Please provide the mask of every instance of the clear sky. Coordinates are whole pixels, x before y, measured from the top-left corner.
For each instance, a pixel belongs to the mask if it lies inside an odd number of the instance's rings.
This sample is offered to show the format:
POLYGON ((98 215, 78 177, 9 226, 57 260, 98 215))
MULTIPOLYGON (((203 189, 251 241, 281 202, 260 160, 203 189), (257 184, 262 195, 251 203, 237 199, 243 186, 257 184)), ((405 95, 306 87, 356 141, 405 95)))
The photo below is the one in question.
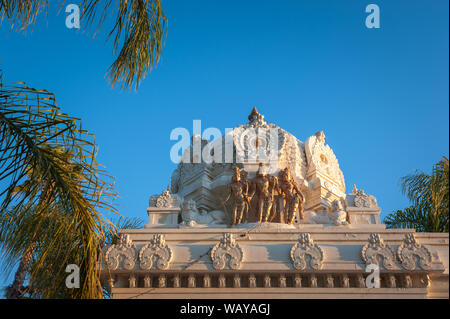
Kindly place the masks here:
POLYGON ((0 25, 0 65, 3 70, 5 82, 22 81, 37 89, 46 89, 54 93, 63 112, 82 118, 84 127, 94 133, 100 148, 98 159, 115 177, 119 197, 116 203, 124 216, 147 218, 146 211, 149 196, 166 189, 175 166, 170 160, 169 153, 174 142, 169 139, 171 129, 184 127, 191 131, 193 119, 200 119, 203 127, 229 128, 245 123, 252 107, 256 105, 267 121, 275 123, 304 141, 318 130, 325 131, 327 142, 335 152, 344 175, 348 193, 354 184, 377 197, 383 215, 409 205, 408 201, 401 193, 398 182, 400 177, 412 173, 417 169, 430 173, 432 165, 449 153, 449 33, 448 0, 431 0, 409 1, 391 0, 326 1, 322 0, 294 1, 236 0, 222 1, 163 1, 163 7, 168 19, 168 32, 161 62, 145 79, 137 92, 110 88, 105 76, 108 67, 113 61, 111 46, 102 36, 94 40, 85 33, 65 28, 66 13, 53 4, 47 24, 44 16, 40 18, 32 33, 25 34, 10 32, 8 21, 0 25), (365 27, 366 5, 374 3, 380 7, 381 29, 369 29, 365 27))

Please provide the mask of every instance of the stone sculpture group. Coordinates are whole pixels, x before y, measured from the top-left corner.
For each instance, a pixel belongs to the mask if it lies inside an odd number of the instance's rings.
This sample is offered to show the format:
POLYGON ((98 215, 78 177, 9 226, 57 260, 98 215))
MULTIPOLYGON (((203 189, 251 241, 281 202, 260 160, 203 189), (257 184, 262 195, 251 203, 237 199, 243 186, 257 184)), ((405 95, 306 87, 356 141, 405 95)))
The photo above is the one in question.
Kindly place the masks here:
POLYGON ((267 174, 265 164, 260 162, 258 171, 255 177, 251 181, 247 180, 248 173, 236 167, 234 169, 232 180, 228 187, 228 196, 222 203, 225 207, 226 203, 230 202, 231 225, 236 225, 249 221, 249 210, 254 207, 257 222, 277 222, 293 225, 298 210, 300 219, 304 219, 303 212, 303 204, 305 201, 305 197, 291 175, 289 168, 285 168, 279 172, 278 177, 267 174))

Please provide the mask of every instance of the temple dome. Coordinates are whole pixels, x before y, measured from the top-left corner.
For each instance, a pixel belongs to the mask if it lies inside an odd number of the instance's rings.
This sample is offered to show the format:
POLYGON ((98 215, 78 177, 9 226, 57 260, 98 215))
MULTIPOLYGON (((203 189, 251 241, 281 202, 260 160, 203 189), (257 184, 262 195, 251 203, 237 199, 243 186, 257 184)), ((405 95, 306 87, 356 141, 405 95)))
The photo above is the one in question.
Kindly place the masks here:
POLYGON ((265 120, 263 115, 254 107, 248 117, 248 122, 236 127, 211 143, 199 136, 193 137, 191 146, 184 151, 181 161, 172 175, 171 188, 172 193, 176 193, 180 196, 196 200, 199 207, 207 209, 217 209, 220 205, 226 185, 230 182, 234 166, 240 167, 249 173, 249 180, 255 175, 260 162, 265 162, 269 170, 269 174, 276 176, 280 170, 289 167, 294 179, 310 198, 310 208, 318 208, 328 205, 331 200, 345 197, 345 184, 343 175, 333 151, 325 142, 325 135, 322 131, 316 133, 303 142, 292 134, 278 126, 265 120), (193 143, 199 143, 202 154, 207 153, 211 155, 210 161, 201 160, 194 163, 193 143), (329 200, 325 199, 327 191, 332 195, 328 195, 329 200), (205 153, 205 147, 209 148, 205 153))

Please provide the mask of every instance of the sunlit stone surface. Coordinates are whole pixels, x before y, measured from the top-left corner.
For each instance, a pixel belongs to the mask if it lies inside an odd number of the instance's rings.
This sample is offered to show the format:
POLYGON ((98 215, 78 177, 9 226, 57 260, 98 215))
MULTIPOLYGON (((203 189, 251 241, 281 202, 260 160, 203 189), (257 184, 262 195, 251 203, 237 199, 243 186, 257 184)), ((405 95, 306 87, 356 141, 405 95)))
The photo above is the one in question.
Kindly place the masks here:
MULTIPOLYGON (((147 223, 144 229, 121 230, 122 239, 118 244, 105 248, 105 260, 101 262, 103 280, 110 284, 113 298, 350 298, 448 298, 448 233, 417 233, 412 229, 386 229, 379 217, 381 210, 375 197, 354 186, 351 192, 346 192, 344 177, 334 152, 326 142, 324 133, 319 131, 302 142, 290 133, 267 121, 255 108, 249 116, 249 122, 235 128, 228 139, 224 137, 214 142, 224 147, 232 142, 233 163, 180 163, 172 175, 170 188, 150 197, 147 223), (233 225, 229 207, 224 204, 233 175, 233 168, 237 166, 250 186, 258 171, 259 161, 251 161, 252 142, 259 150, 270 152, 265 161, 270 176, 275 177, 287 167, 304 198, 302 220, 298 211, 293 224, 289 224, 272 209, 272 221, 257 223, 255 196, 248 201, 245 215, 240 223, 233 225), (380 288, 368 288, 366 267, 371 264, 378 265, 380 273, 380 288), (275 132, 275 139, 256 134, 261 128, 275 132)), ((282 197, 274 196, 273 202, 280 216, 284 210, 282 197)), ((192 156, 192 149, 185 152, 184 159, 192 156)), ((203 148, 207 143, 198 139, 203 148)))

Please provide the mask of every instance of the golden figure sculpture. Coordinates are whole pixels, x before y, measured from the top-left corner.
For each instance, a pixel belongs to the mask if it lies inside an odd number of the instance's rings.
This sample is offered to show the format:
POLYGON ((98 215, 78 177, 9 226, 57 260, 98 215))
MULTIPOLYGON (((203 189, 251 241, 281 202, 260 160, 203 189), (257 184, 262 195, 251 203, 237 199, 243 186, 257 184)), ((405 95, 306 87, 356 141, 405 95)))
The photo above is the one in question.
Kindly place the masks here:
POLYGON ((275 187, 276 179, 268 175, 266 171, 264 163, 260 163, 258 171, 256 177, 252 181, 252 187, 253 191, 250 197, 255 196, 256 204, 257 222, 268 222, 270 215, 274 199, 274 195, 273 192, 275 187))
POLYGON ((246 205, 241 222, 247 222, 248 220, 248 215, 250 208, 250 202, 251 198, 247 195, 250 191, 250 184, 248 180, 247 181, 248 173, 248 172, 244 170, 242 170, 240 171, 241 181, 244 185, 245 183, 246 194, 245 192, 246 205))
POLYGON ((282 195, 278 184, 278 178, 274 176, 270 176, 271 180, 270 188, 270 192, 274 195, 273 196, 272 206, 270 214, 269 222, 273 222, 273 221, 277 222, 284 223, 284 219, 282 217, 280 213, 280 199, 282 195))
POLYGON ((249 203, 248 194, 249 184, 246 179, 248 173, 244 171, 240 172, 239 168, 235 166, 232 181, 229 185, 228 189, 229 189, 227 198, 222 202, 225 208, 225 203, 232 199, 232 222, 231 220, 232 225, 240 224, 243 220, 244 215, 247 216, 249 203))
POLYGON ((303 203, 305 202, 305 198, 303 194, 291 176, 289 168, 285 168, 284 170, 280 171, 279 176, 279 181, 280 193, 282 194, 284 211, 284 215, 286 219, 286 224, 293 224, 295 220, 295 216, 298 209, 299 211, 300 220, 304 220, 303 212, 303 203))
POLYGON ((231 183, 228 186, 228 193, 227 197, 222 203, 227 211, 225 205, 229 200, 231 203, 231 224, 234 225, 249 221, 250 202, 252 209, 256 215, 256 222, 271 222, 293 224, 298 210, 300 219, 304 220, 303 205, 305 201, 305 197, 291 175, 289 168, 286 168, 280 171, 277 177, 267 174, 265 163, 260 163, 256 176, 250 181, 247 180, 248 172, 235 166, 231 183))

